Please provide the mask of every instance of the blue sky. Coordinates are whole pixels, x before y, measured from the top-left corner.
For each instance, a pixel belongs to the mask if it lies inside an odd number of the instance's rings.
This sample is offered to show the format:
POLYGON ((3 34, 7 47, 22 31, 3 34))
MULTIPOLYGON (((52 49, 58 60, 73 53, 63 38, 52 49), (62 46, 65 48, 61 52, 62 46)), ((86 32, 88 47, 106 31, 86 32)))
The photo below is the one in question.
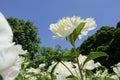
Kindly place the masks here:
POLYGON ((97 28, 94 30, 89 32, 88 34, 89 35, 82 38, 84 39, 77 41, 76 45, 79 46, 82 42, 84 40, 89 36, 93 34, 102 26, 116 26, 116 24, 119 20, 120 22, 120 0, 0 0, 0 11, 4 14, 6 18, 13 17, 19 18, 20 19, 29 20, 34 23, 34 24, 39 30, 39 36, 42 42, 41 46, 48 46, 53 47, 58 44, 60 44, 63 48, 68 47, 66 48, 71 48, 71 46, 67 41, 66 43, 65 39, 52 40, 52 35, 53 35, 49 30, 49 26, 51 23, 55 23, 60 19, 63 17, 70 16, 75 16, 73 15, 79 16, 85 19, 85 18, 92 17, 94 18, 97 24, 97 28))

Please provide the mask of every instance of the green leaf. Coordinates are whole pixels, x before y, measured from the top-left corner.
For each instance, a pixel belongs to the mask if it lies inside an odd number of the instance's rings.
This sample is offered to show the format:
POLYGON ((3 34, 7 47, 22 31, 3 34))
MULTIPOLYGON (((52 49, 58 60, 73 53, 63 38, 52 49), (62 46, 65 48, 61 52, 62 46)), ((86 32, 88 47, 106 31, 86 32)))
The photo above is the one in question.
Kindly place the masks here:
POLYGON ((79 80, 76 76, 70 75, 66 77, 67 79, 74 80, 79 80))
POLYGON ((65 58, 70 58, 71 54, 71 53, 70 49, 69 51, 67 51, 62 55, 64 59, 65 58))
POLYGON ((74 28, 74 31, 66 38, 69 42, 70 40, 71 45, 74 46, 74 44, 79 35, 85 24, 83 21, 82 24, 81 22, 75 30, 74 28))
POLYGON ((59 63, 58 61, 53 67, 50 73, 50 74, 52 78, 53 80, 54 78, 54 77, 53 73, 56 67, 59 63))
POLYGON ((86 70, 86 76, 90 78, 92 78, 94 75, 93 71, 89 70, 86 70))
POLYGON ((72 46, 74 46, 75 40, 75 34, 72 33, 72 34, 68 36, 68 40, 69 40, 72 46))
POLYGON ((91 52, 87 57, 84 63, 83 64, 84 67, 84 64, 91 60, 101 57, 105 56, 108 57, 108 55, 104 52, 91 52))
POLYGON ((90 80, 101 80, 101 78, 97 77, 95 77, 90 80))
POLYGON ((82 23, 80 23, 76 29, 76 31, 77 37, 79 35, 85 24, 83 21, 82 23))

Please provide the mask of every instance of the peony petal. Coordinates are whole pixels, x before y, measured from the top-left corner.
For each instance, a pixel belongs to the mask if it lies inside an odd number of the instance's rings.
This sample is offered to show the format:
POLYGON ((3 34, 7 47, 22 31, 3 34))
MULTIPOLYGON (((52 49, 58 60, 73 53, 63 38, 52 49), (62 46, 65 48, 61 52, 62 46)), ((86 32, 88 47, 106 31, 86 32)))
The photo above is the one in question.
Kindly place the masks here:
POLYGON ((21 49, 21 46, 19 45, 15 45, 17 46, 11 46, 10 48, 6 48, 0 51, 0 72, 4 71, 5 70, 13 65, 17 59, 18 56, 21 49))
POLYGON ((0 48, 9 47, 12 45, 13 34, 11 29, 7 21, 1 12, 0 13, 0 48))
POLYGON ((52 39, 58 39, 60 37, 58 36, 52 36, 52 39))
POLYGON ((3 71, 1 74, 4 80, 14 80, 18 75, 20 71, 21 66, 19 65, 15 65, 17 66, 13 66, 3 71))

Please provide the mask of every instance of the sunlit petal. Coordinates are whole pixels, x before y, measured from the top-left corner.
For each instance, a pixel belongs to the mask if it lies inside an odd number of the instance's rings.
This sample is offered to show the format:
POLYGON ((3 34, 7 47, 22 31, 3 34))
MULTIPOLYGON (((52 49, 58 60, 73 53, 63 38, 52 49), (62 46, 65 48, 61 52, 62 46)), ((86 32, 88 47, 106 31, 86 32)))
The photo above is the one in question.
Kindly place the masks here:
POLYGON ((13 35, 11 28, 8 23, 7 21, 1 12, 0 13, 0 49, 6 47, 10 47, 12 45, 13 35))

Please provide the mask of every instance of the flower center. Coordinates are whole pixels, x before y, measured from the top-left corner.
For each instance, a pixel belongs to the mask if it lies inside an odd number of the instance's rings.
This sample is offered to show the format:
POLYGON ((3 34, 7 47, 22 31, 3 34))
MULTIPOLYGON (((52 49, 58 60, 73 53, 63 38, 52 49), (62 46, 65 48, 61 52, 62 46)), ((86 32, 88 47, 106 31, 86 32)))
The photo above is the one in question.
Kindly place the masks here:
POLYGON ((70 23, 70 19, 68 18, 64 19, 63 19, 59 21, 57 25, 63 30, 65 30, 68 26, 69 21, 70 23))

